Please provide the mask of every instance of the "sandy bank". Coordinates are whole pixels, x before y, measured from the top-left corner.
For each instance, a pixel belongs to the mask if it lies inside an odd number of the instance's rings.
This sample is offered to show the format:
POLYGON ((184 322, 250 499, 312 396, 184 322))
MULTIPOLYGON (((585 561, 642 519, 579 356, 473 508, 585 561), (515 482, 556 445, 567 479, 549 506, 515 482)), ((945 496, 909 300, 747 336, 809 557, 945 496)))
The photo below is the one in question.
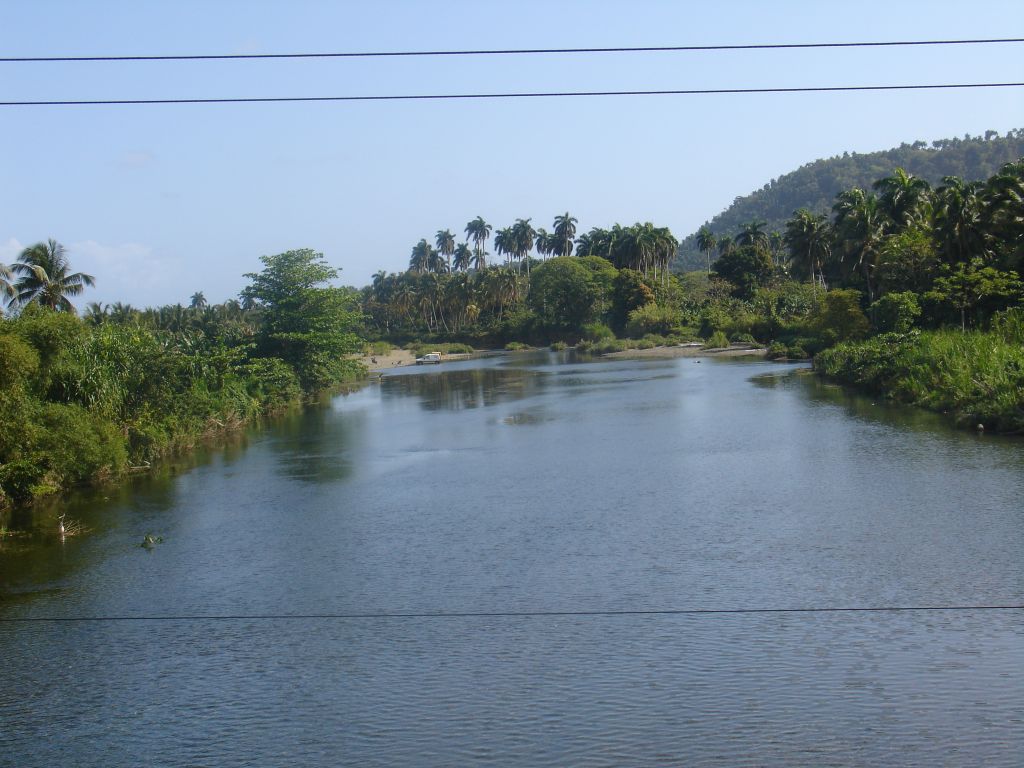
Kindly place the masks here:
POLYGON ((735 347, 712 349, 705 349, 697 347, 661 346, 648 349, 625 350, 620 352, 607 353, 602 357, 625 359, 660 358, 695 357, 709 356, 714 357, 764 357, 767 353, 766 348, 735 347))

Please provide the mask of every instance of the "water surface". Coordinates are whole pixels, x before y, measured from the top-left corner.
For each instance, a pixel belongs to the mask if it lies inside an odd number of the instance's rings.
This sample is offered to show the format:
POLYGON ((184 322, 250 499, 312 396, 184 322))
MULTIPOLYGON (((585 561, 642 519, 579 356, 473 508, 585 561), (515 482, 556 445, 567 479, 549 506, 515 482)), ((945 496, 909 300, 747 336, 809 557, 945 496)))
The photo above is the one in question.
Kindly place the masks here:
POLYGON ((1024 748, 1024 617, 1020 611, 978 611, 422 617, 426 614, 987 605, 1024 603, 1024 444, 951 431, 932 415, 870 403, 776 363, 703 360, 590 362, 544 353, 389 372, 382 381, 212 453, 190 471, 141 481, 122 491, 80 497, 68 512, 92 533, 61 542, 51 535, 52 519, 38 515, 35 539, 7 541, 0 555, 0 617, 226 617, 138 621, 0 623, 0 761, 15 765, 880 765, 1017 765, 1024 748), (150 552, 138 546, 147 532, 165 540, 150 552))

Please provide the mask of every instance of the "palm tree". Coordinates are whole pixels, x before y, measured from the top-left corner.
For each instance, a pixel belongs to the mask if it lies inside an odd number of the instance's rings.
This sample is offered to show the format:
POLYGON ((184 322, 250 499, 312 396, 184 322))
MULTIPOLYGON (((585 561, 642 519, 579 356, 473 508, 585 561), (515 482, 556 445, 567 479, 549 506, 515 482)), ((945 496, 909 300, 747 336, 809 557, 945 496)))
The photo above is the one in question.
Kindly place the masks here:
POLYGON ((512 227, 513 245, 515 257, 520 260, 526 259, 526 272, 528 277, 530 273, 530 265, 529 252, 533 249, 536 233, 534 229, 530 223, 531 219, 523 219, 519 218, 512 227))
POLYGON ((455 250, 455 239, 450 230, 446 229, 437 231, 435 241, 438 252, 446 258, 447 270, 450 274, 451 270, 451 257, 455 250))
POLYGON ((770 251, 770 236, 763 228, 768 224, 764 221, 754 220, 742 226, 740 233, 736 236, 735 241, 738 246, 749 246, 762 253, 770 251))
POLYGON ((736 249, 736 244, 732 237, 728 235, 724 235, 717 239, 717 249, 720 257, 731 254, 736 249))
POLYGON ((95 285, 95 277, 84 273, 70 273, 70 264, 63 245, 51 238, 45 243, 38 243, 23 250, 19 257, 19 261, 11 266, 11 271, 19 276, 15 285, 17 292, 17 302, 21 305, 26 305, 34 302, 57 311, 64 311, 75 314, 76 310, 68 297, 80 295, 86 286, 91 287, 95 285))
POLYGON ((109 316, 109 310, 107 306, 99 302, 89 302, 86 306, 86 310, 83 318, 91 325, 98 326, 102 324, 109 316))
POLYGON ((711 275, 711 262, 710 257, 711 253, 715 248, 717 244, 717 240, 713 232, 705 225, 701 227, 697 234, 696 239, 698 249, 706 254, 708 274, 711 275))
POLYGON ((486 243, 490 236, 492 229, 491 225, 486 223, 479 214, 475 219, 467 223, 465 230, 467 237, 473 241, 474 245, 474 264, 476 269, 482 269, 485 265, 486 247, 486 243))
POLYGON ((455 270, 465 272, 469 270, 472 259, 472 253, 467 243, 460 243, 455 248, 453 265, 455 270))
POLYGON ((14 285, 11 281, 13 278, 13 273, 11 269, 0 262, 0 299, 10 303, 17 297, 17 292, 14 285))
POLYGON ((841 261, 862 273, 870 304, 874 302, 874 291, 873 274, 888 231, 888 217, 880 207, 878 198, 857 187, 838 194, 833 209, 836 216, 835 227, 842 250, 841 261))
POLYGON ((511 257, 515 251, 515 244, 514 235, 511 227, 505 227, 495 232, 494 241, 495 239, 495 248, 497 253, 505 256, 507 265, 511 265, 511 257))
POLYGON ((202 291, 198 291, 190 297, 190 308, 196 310, 202 310, 208 307, 209 305, 202 291))
POLYGON ((942 185, 936 191, 935 224, 939 240, 947 262, 953 264, 970 261, 972 257, 984 257, 989 255, 987 233, 983 224, 983 182, 967 182, 956 176, 945 176, 942 185))
POLYGON ((896 168, 892 176, 876 180, 871 187, 879 193, 879 198, 882 208, 898 227, 905 227, 923 220, 926 216, 926 203, 930 197, 931 188, 926 180, 909 174, 902 168, 896 168))
POLYGON ((831 256, 833 235, 830 223, 825 215, 816 215, 804 208, 794 212, 794 217, 787 222, 784 240, 794 264, 794 271, 798 277, 809 276, 815 291, 819 280, 824 289, 825 284, 823 265, 831 256))
POLYGON ((554 234, 559 243, 558 255, 565 256, 571 255, 576 229, 577 219, 567 212, 554 218, 554 234))
POLYGON ((425 239, 421 239, 413 248, 411 253, 409 265, 409 271, 422 274, 429 270, 431 261, 431 257, 433 250, 425 239))

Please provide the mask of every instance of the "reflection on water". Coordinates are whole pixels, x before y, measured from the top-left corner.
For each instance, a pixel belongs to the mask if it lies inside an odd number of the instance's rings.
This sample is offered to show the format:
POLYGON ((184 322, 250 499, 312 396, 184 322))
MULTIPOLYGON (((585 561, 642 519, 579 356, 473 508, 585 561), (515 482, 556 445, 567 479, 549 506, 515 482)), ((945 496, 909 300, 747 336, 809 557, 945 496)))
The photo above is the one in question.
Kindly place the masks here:
POLYGON ((356 614, 1015 604, 1024 600, 1024 444, 955 432, 934 416, 856 397, 783 364, 728 360, 594 361, 545 352, 386 373, 382 381, 195 457, 193 465, 136 479, 130 486, 76 496, 66 510, 93 533, 61 542, 54 534, 55 509, 40 508, 20 520, 28 534, 0 548, 0 617, 304 615, 304 619, 185 620, 118 623, 0 623, 0 761, 16 765, 780 765, 1017 765, 1024 745, 1019 706, 1024 697, 1024 620, 1019 611, 614 617, 538 616, 443 619, 311 619, 326 614, 356 614), (150 551, 138 547, 147 532, 164 540, 150 551))

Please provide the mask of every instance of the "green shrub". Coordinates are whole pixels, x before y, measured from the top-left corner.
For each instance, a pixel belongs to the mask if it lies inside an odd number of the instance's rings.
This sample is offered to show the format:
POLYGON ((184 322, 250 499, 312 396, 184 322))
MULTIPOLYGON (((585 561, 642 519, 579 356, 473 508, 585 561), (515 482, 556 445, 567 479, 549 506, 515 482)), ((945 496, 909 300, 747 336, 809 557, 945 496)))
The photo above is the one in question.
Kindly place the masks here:
POLYGON ((788 357, 788 348, 786 344, 777 341, 772 343, 768 348, 767 355, 768 359, 775 359, 788 357))
POLYGON ((704 345, 704 349, 719 348, 725 348, 729 346, 729 341, 725 334, 721 331, 716 331, 707 340, 704 345))
POLYGON ((992 330, 1009 343, 1024 346, 1024 307, 1016 307, 999 312, 993 317, 992 330))
POLYGON ((506 351, 523 351, 531 349, 531 347, 524 343, 516 341, 510 341, 505 346, 506 351))
POLYGON ((611 328, 604 324, 599 322, 588 323, 582 326, 582 338, 588 341, 601 341, 610 338, 614 338, 615 335, 611 328))
POLYGON ((562 341, 555 341, 550 346, 551 351, 562 351, 568 348, 567 342, 562 341))
POLYGON ((672 332, 680 326, 681 318, 679 311, 675 308, 651 302, 629 312, 626 328, 626 335, 632 338, 639 338, 651 334, 663 336, 672 332))
POLYGON ((916 294, 907 290, 906 292, 890 293, 883 296, 871 305, 871 310, 874 326, 879 332, 889 332, 906 333, 912 328, 921 315, 921 308, 916 294))
POLYGON ((732 343, 755 344, 757 343, 754 337, 748 333, 735 333, 729 336, 729 338, 732 343))

